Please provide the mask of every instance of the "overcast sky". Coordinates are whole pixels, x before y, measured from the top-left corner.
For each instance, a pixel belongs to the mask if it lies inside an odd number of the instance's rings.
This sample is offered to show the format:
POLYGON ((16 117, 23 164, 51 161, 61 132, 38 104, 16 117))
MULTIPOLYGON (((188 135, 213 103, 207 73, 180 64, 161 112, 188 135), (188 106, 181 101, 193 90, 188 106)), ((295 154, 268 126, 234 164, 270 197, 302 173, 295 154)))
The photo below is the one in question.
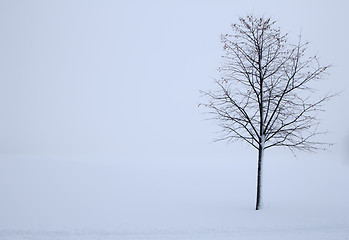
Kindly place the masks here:
MULTIPOLYGON (((50 1, 0 0, 0 6, 0 124, 0 140, 1 168, 7 170, 2 187, 8 192, 22 182, 13 180, 13 175, 24 163, 15 161, 10 156, 28 156, 25 167, 31 168, 32 156, 51 156, 50 163, 64 160, 58 156, 100 155, 115 156, 132 161, 143 158, 143 162, 152 159, 161 159, 163 166, 179 159, 190 159, 194 161, 219 157, 232 160, 246 157, 246 146, 241 144, 227 145, 223 143, 211 144, 217 130, 213 122, 204 121, 203 109, 197 107, 201 100, 199 90, 211 89, 214 85, 213 78, 217 76, 216 70, 220 65, 220 57, 223 53, 219 34, 229 33, 231 24, 237 21, 238 17, 251 13, 276 19, 282 31, 290 33, 291 39, 302 32, 303 39, 311 42, 309 49, 320 56, 321 63, 334 65, 328 78, 319 85, 320 90, 326 92, 330 90, 342 91, 342 95, 329 104, 323 116, 325 128, 332 132, 328 139, 339 144, 332 153, 344 160, 349 137, 349 86, 347 69, 349 65, 348 22, 347 18, 349 3, 344 0, 322 1, 305 1, 301 0, 285 1, 269 0, 259 1, 201 1, 90 1, 64 0, 50 1)), ((52 168, 39 162, 48 172, 43 178, 57 171, 63 173, 65 168, 52 168)), ((252 166, 258 157, 251 148, 252 166)), ((4 201, 13 204, 14 196, 8 196, 4 201)), ((42 180, 31 178, 32 187, 42 180)), ((51 188, 43 187, 39 192, 43 194, 51 188)), ((35 208, 36 205, 24 205, 23 209, 35 208)), ((285 153, 280 150, 275 152, 275 157, 285 153)), ((285 150, 289 159, 293 157, 285 150)), ((216 177, 222 169, 217 169, 216 177)), ((113 181, 111 172, 109 181, 113 181)))
MULTIPOLYGON (((159 152, 179 151, 198 152, 214 138, 213 124, 203 122, 202 110, 196 107, 201 100, 198 90, 211 88, 222 53, 219 36, 229 31, 229 25, 249 12, 274 17, 284 31, 296 36, 301 30, 305 39, 312 42, 310 50, 319 53, 324 64, 332 63, 336 65, 323 87, 346 91, 348 85, 345 69, 348 64, 348 52, 346 24, 346 13, 348 5, 345 1, 288 1, 283 3, 279 1, 153 1, 1 1, 0 14, 1 43, 0 70, 1 83, 0 94, 1 119, 0 132, 0 152, 14 154, 55 154, 124 153, 130 151, 154 153, 159 152)), ((337 130, 339 125, 342 133, 349 133, 347 109, 336 108, 331 111, 334 116, 325 119, 337 130)), ((349 94, 345 91, 341 98, 341 106, 347 105, 349 94)))

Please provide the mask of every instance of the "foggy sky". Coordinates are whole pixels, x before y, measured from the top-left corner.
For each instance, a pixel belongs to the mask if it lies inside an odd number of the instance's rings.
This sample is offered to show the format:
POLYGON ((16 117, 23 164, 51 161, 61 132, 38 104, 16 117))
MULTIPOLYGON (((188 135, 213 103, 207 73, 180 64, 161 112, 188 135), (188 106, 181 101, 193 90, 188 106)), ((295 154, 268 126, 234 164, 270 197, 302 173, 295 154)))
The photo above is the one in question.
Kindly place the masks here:
MULTIPOLYGON (((0 100, 2 115, 0 142, 0 152, 7 154, 79 154, 134 151, 152 154, 156 152, 181 151, 198 152, 215 137, 213 125, 203 121, 202 110, 196 107, 201 100, 198 90, 212 87, 222 52, 219 40, 220 34, 229 31, 229 25, 245 14, 251 12, 272 17, 278 21, 284 31, 295 37, 302 31, 304 39, 312 42, 310 50, 319 53, 322 63, 335 65, 328 80, 323 82, 322 88, 345 92, 337 102, 348 103, 347 83, 344 69, 348 64, 346 40, 349 34, 345 31, 345 16, 346 6, 344 1, 326 2, 317 1, 311 2, 298 1, 290 3, 248 1, 244 4, 237 1, 220 1, 215 3, 207 1, 180 2, 142 1, 1 1, 1 89, 0 100)), ((331 108, 326 118, 327 126, 348 134, 349 129, 346 123, 349 114, 339 108, 331 108)))

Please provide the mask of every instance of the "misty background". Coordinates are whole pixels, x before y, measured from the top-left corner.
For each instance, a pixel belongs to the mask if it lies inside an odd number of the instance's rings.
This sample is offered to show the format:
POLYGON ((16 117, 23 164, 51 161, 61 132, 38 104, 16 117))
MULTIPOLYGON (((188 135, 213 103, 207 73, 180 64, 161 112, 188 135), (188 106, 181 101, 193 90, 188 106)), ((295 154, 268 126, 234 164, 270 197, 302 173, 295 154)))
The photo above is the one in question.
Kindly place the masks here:
POLYGON ((205 121, 204 109, 197 107, 202 100, 199 91, 213 88, 222 52, 220 34, 230 32, 230 25, 249 13, 273 18, 284 32, 288 32, 294 40, 301 31, 303 40, 310 41, 309 52, 319 54, 321 64, 333 64, 328 78, 315 84, 321 92, 340 91, 341 95, 329 103, 321 116, 324 128, 330 131, 326 139, 337 144, 328 151, 315 154, 299 153, 296 158, 286 149, 273 149, 266 152, 264 193, 267 208, 296 206, 322 208, 328 205, 348 210, 347 206, 349 175, 349 127, 348 123, 349 89, 347 70, 349 53, 347 23, 348 2, 339 0, 331 1, 186 1, 15 1, 0 1, 0 124, 0 228, 54 228, 113 227, 121 225, 144 224, 153 221, 189 221, 199 214, 205 220, 228 217, 236 211, 254 209, 257 153, 243 143, 212 143, 218 130, 214 122, 205 121))

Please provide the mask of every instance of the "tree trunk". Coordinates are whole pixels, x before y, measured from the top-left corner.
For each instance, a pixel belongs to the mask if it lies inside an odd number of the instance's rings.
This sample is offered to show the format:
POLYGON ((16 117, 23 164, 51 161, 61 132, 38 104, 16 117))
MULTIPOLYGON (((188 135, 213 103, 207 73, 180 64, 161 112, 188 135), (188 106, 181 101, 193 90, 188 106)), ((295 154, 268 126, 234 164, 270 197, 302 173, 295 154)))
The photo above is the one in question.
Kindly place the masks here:
POLYGON ((256 210, 258 210, 261 208, 262 202, 261 189, 262 191, 262 169, 264 150, 264 143, 262 140, 262 142, 259 146, 258 161, 257 178, 257 191, 256 206, 256 210))

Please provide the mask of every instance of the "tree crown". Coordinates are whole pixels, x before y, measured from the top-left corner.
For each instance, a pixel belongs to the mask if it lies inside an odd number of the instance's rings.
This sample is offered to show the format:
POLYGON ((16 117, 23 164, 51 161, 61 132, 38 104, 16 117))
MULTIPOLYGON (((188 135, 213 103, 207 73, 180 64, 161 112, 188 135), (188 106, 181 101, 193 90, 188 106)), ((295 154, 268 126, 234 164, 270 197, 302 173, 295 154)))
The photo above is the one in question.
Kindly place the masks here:
POLYGON ((319 121, 316 114, 323 109, 323 104, 335 95, 328 94, 317 99, 313 97, 315 90, 310 86, 311 82, 324 78, 330 65, 321 66, 316 56, 307 56, 306 52, 309 42, 302 43, 301 36, 296 44, 290 43, 287 38, 287 34, 282 34, 280 28, 276 26, 276 22, 269 18, 250 16, 239 18, 239 24, 232 24, 232 34, 222 34, 221 39, 224 52, 222 65, 219 69, 221 77, 216 81, 218 89, 202 93, 208 97, 208 103, 202 104, 210 109, 213 119, 217 120, 222 130, 222 136, 217 140, 242 140, 258 149, 262 143, 265 149, 277 146, 283 146, 294 149, 313 151, 322 147, 327 143, 316 141, 315 136, 324 133, 318 130, 319 121))

